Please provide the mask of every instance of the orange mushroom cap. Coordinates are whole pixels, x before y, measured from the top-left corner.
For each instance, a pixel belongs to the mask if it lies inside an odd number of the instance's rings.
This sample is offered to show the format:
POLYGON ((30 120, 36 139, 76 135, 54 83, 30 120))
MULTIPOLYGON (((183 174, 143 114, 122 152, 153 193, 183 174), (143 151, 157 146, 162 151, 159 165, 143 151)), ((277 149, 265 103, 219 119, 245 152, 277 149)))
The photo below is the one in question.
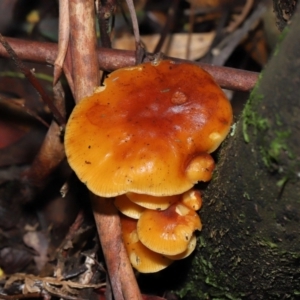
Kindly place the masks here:
POLYGON ((150 210, 145 210, 141 215, 137 225, 137 231, 140 241, 148 248, 158 253, 166 255, 176 255, 185 251, 186 250, 195 230, 201 230, 202 227, 200 219, 196 212, 179 202, 176 202, 167 209, 162 211, 150 210))
POLYGON ((196 211, 200 209, 202 205, 202 199, 200 191, 195 189, 192 189, 186 192, 181 195, 181 203, 193 210, 196 211))
POLYGON ((119 195, 121 196, 117 196, 114 201, 114 204, 119 211, 125 215, 131 218, 135 219, 139 219, 139 218, 141 214, 144 210, 145 208, 129 200, 129 198, 125 195, 119 195))
POLYGON ((66 128, 65 141, 66 154, 70 165, 76 173, 80 180, 84 182, 93 193, 105 197, 113 197, 124 193, 131 192, 156 196, 165 196, 179 194, 189 189, 198 181, 203 180, 203 167, 201 163, 204 154, 212 152, 218 147, 229 131, 232 120, 232 110, 229 102, 221 89, 207 72, 195 65, 186 63, 175 63, 171 61, 162 61, 156 65, 149 63, 142 64, 135 67, 120 69, 111 73, 97 93, 82 100, 73 110, 66 128))
POLYGON ((154 196, 134 193, 130 192, 125 195, 123 195, 116 197, 115 204, 120 211, 131 218, 138 219, 143 210, 142 209, 138 209, 140 213, 138 217, 133 211, 137 207, 132 205, 134 204, 141 207, 142 207, 154 210, 164 210, 174 203, 179 201, 188 207, 196 211, 200 209, 202 205, 202 198, 199 190, 192 189, 182 194, 170 196, 154 196), (130 215, 122 210, 126 209, 130 207, 130 214, 132 209, 132 215, 130 215), (133 204, 130 204, 131 201, 133 204))
POLYGON ((131 263, 133 267, 142 273, 150 273, 157 272, 165 268, 171 264, 174 261, 168 258, 167 258, 161 254, 153 252, 142 244, 139 240, 136 230, 137 225, 137 221, 133 219, 123 216, 121 216, 121 221, 123 241, 131 263))
POLYGON ((182 195, 164 196, 154 196, 129 192, 126 195, 129 199, 137 205, 150 209, 157 210, 162 210, 166 209, 173 203, 180 200, 182 195))
POLYGON ((188 244, 187 249, 183 252, 176 255, 164 255, 168 258, 172 260, 180 260, 185 258, 192 254, 193 251, 195 250, 197 242, 197 239, 195 235, 194 234, 188 244))

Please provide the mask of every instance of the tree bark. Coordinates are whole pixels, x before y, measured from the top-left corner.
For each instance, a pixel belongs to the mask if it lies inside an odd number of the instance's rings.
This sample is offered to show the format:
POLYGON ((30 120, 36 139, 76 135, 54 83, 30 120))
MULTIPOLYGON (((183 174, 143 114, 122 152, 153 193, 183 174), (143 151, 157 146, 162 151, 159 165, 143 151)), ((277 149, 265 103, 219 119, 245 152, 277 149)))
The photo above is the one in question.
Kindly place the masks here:
POLYGON ((176 292, 186 299, 294 299, 300 296, 300 229, 299 225, 300 215, 300 54, 299 34, 300 30, 300 7, 293 20, 290 29, 286 29, 283 34, 283 40, 266 68, 262 73, 259 80, 230 136, 217 154, 218 166, 213 179, 204 192, 204 205, 200 213, 203 223, 203 231, 199 234, 197 251, 191 260, 189 269, 176 292))

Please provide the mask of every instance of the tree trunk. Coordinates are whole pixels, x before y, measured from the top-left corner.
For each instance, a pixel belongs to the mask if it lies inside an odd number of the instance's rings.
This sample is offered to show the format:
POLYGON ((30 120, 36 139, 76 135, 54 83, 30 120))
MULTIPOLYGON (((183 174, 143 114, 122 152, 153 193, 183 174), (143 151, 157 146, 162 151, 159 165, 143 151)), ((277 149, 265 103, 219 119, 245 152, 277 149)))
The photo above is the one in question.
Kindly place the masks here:
POLYGON ((284 38, 265 70, 261 75, 258 83, 253 91, 235 128, 217 155, 218 166, 213 179, 204 192, 204 206, 200 213, 204 228, 199 235, 197 251, 191 260, 191 264, 185 279, 177 289, 177 293, 187 299, 294 299, 300 295, 300 136, 300 15, 300 7, 289 29, 282 34, 284 38))

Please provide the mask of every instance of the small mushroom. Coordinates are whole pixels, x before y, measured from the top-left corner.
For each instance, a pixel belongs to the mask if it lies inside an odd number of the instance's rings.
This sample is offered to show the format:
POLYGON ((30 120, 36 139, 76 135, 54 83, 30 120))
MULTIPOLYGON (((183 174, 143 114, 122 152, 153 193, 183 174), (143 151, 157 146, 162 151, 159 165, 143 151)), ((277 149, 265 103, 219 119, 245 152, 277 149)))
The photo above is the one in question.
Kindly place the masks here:
POLYGON ((181 197, 181 203, 193 210, 196 211, 200 209, 202 205, 202 198, 199 190, 193 189, 190 190, 184 193, 183 194, 181 197))
POLYGON ((181 196, 182 195, 164 196, 154 196, 129 192, 126 195, 131 201, 138 205, 149 209, 158 210, 162 210, 166 209, 173 203, 180 200, 181 196))
POLYGON ((137 270, 142 273, 150 273, 157 272, 165 268, 171 264, 174 261, 168 258, 167 258, 161 254, 153 252, 142 244, 139 240, 138 235, 136 229, 137 225, 137 221, 133 219, 123 216, 121 216, 121 221, 123 240, 131 263, 133 267, 137 270))
POLYGON ((203 154, 197 156, 190 161, 186 170, 186 174, 187 178, 189 178, 191 182, 197 183, 197 180, 198 182, 200 177, 202 182, 206 182, 210 180, 211 180, 212 175, 215 165, 213 158, 209 154, 205 153, 201 153, 203 154))
POLYGON ((117 196, 114 201, 114 204, 119 211, 125 215, 131 218, 135 219, 139 219, 141 214, 144 210, 144 208, 140 206, 129 200, 127 196, 125 195, 119 195, 121 196, 117 196))
MULTIPOLYGON (((127 198, 131 201, 138 205, 148 209, 157 210, 164 210, 168 208, 172 204, 178 201, 182 202, 183 204, 196 211, 200 209, 202 204, 202 200, 201 195, 199 191, 195 189, 192 189, 182 194, 170 196, 157 196, 157 197, 149 195, 133 193, 130 192, 126 194, 127 198)), ((119 205, 127 205, 133 207, 132 205, 127 202, 129 201, 125 199, 121 195, 119 200, 117 196, 116 198, 120 204, 119 205), (122 199, 124 199, 124 204, 121 204, 122 199)), ((121 209, 118 209, 126 215, 133 218, 138 219, 139 217, 130 216, 121 209)))
POLYGON ((187 249, 183 252, 176 255, 164 255, 168 258, 172 260, 180 260, 185 258, 189 256, 195 250, 197 242, 197 239, 195 235, 194 234, 188 244, 187 249))
POLYGON ((159 196, 169 196, 183 193, 189 189, 198 181, 206 181, 210 179, 213 166, 213 161, 209 154, 218 147, 229 131, 232 120, 232 110, 229 102, 221 89, 209 74, 199 67, 188 63, 177 63, 170 61, 162 61, 156 64, 147 63, 129 68, 120 69, 111 73, 103 85, 95 94, 82 100, 74 109, 66 126, 65 143, 66 154, 70 165, 81 181, 85 183, 94 194, 104 197, 113 197, 129 192, 159 196))
POLYGON ((185 251, 186 250, 195 230, 201 230, 202 227, 200 219, 197 213, 180 202, 176 202, 164 211, 146 210, 141 214, 137 224, 137 233, 140 240, 145 246, 155 252, 167 255, 176 255, 185 251))

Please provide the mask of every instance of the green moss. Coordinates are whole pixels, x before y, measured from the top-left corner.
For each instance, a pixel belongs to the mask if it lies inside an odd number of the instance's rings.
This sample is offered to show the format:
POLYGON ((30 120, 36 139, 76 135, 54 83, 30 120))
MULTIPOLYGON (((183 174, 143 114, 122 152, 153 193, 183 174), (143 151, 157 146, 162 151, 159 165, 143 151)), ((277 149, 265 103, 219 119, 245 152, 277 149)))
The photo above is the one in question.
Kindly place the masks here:
POLYGON ((279 114, 276 114, 275 117, 276 121, 276 125, 278 126, 282 126, 283 124, 281 118, 279 114))
POLYGON ((266 143, 268 145, 261 146, 260 149, 260 154, 261 152, 263 162, 267 168, 272 169, 274 168, 274 164, 279 165, 280 163, 280 157, 282 153, 286 153, 290 159, 294 159, 294 155, 290 150, 288 144, 288 140, 291 135, 291 131, 289 130, 284 131, 274 130, 273 133, 275 134, 275 138, 270 142, 266 143))
MULTIPOLYGON (((247 298, 248 293, 239 285, 238 278, 234 278, 234 272, 239 266, 243 262, 239 255, 234 255, 230 261, 232 262, 230 275, 224 273, 216 266, 211 266, 209 262, 213 262, 216 257, 215 253, 207 257, 194 257, 193 262, 193 271, 189 276, 184 286, 179 290, 174 291, 181 299, 206 300, 204 299, 238 300, 247 298)), ((267 257, 285 262, 293 257, 294 261, 298 259, 300 254, 297 252, 288 252, 285 248, 281 249, 281 244, 277 244, 267 239, 262 239, 259 237, 252 236, 252 241, 260 251, 263 257, 267 257)), ((199 253, 214 253, 209 251, 209 240, 205 241, 202 237, 202 245, 206 245, 205 251, 201 251, 202 247, 198 248, 199 253)), ((274 274, 266 272, 266 274, 271 280, 276 277, 277 271, 274 271, 274 274)), ((278 293, 273 293, 274 299, 282 299, 282 294, 278 293)), ((296 295, 299 289, 295 288, 295 290, 290 293, 296 295)), ((223 255, 226 255, 223 248, 219 248, 223 255)), ((263 285, 269 286, 269 282, 264 282, 263 285)), ((260 294, 261 290, 255 292, 260 294)))
POLYGON ((300 291, 295 291, 293 292, 295 296, 296 294, 297 296, 300 295, 300 291))
POLYGON ((247 193, 246 190, 243 194, 243 197, 249 200, 251 199, 249 193, 247 193))
POLYGON ((236 125, 238 124, 234 123, 231 127, 230 136, 234 136, 236 131, 236 125))
MULTIPOLYGON (((193 275, 189 278, 181 289, 174 291, 180 298, 189 299, 219 299, 226 300, 230 299, 234 300, 238 300, 242 298, 242 295, 235 295, 235 293, 230 291, 228 287, 224 286, 224 282, 228 280, 226 274, 221 271, 215 272, 214 267, 211 262, 219 255, 219 248, 215 248, 209 252, 207 248, 204 252, 213 253, 207 258, 201 255, 193 257, 193 275)), ((200 236, 198 240, 199 241, 198 250, 200 254, 205 246, 206 249, 208 244, 203 236, 200 236)), ((235 266, 239 264, 241 260, 238 256, 232 263, 235 266)))
POLYGON ((276 185, 280 188, 282 189, 289 179, 289 178, 288 176, 284 176, 284 177, 277 181, 276 185))
POLYGON ((280 46, 282 42, 285 38, 287 34, 289 31, 289 26, 286 26, 281 33, 278 38, 278 40, 277 44, 273 53, 273 56, 277 56, 279 52, 280 46))
MULTIPOLYGON (((256 111, 258 106, 262 101, 264 97, 259 91, 259 84, 263 76, 263 72, 261 72, 259 76, 258 80, 243 111, 242 117, 243 121, 243 134, 245 142, 249 143, 250 139, 248 131, 250 126, 253 126, 254 132, 254 136, 260 130, 265 130, 270 128, 270 124, 269 120, 260 116, 256 111)), ((276 48, 274 52, 275 57, 279 51, 280 45, 285 38, 289 30, 289 26, 286 26, 278 38, 278 42, 276 48)), ((280 119, 278 114, 276 118, 278 126, 280 123, 280 119)))
POLYGON ((279 248, 278 247, 278 245, 273 242, 266 240, 262 240, 258 242, 261 246, 267 247, 271 249, 279 248))
POLYGON ((288 151, 287 140, 290 136, 291 135, 291 131, 289 130, 285 131, 275 131, 276 136, 274 140, 271 142, 269 151, 268 152, 269 156, 273 159, 277 161, 282 150, 283 151, 288 151))
MULTIPOLYGON (((253 128, 253 133, 256 135, 258 131, 262 130, 266 130, 270 128, 269 120, 266 118, 261 117, 257 112, 257 108, 264 98, 262 94, 259 93, 259 82, 251 93, 249 100, 247 102, 243 111, 242 117, 242 121, 243 135, 245 142, 250 142, 250 139, 248 131, 249 131, 249 127, 252 126, 253 128)), ((261 78, 261 74, 259 79, 260 80, 261 78)))

